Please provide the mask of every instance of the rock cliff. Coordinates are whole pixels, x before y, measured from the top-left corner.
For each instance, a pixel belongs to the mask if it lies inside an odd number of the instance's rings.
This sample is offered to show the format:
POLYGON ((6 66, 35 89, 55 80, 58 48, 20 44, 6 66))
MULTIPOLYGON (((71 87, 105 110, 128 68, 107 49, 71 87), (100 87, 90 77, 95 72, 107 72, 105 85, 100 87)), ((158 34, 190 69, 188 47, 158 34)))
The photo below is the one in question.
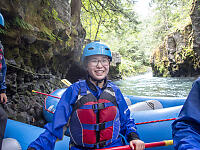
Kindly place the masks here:
MULTIPOLYGON (((32 89, 38 91, 45 93, 49 93, 58 88, 62 88, 66 87, 60 80, 64 78, 68 79, 72 83, 84 77, 85 72, 81 68, 80 63, 79 63, 86 33, 85 32, 80 21, 81 1, 79 0, 36 0, 32 1, 16 0, 0 0, 0 11, 4 16, 6 28, 4 30, 0 29, 0 40, 4 46, 4 49, 7 66, 7 78, 6 76, 8 102, 6 105, 2 105, 8 114, 9 118, 23 122, 39 126, 42 126, 46 123, 42 115, 42 109, 45 97, 43 95, 32 93, 32 89)), ((112 72, 117 73, 116 67, 114 67, 112 72)), ((114 64, 121 63, 118 59, 114 64)))
POLYGON ((187 25, 183 30, 178 30, 175 32, 167 36, 164 41, 162 45, 156 50, 154 52, 151 59, 151 63, 154 77, 155 76, 165 76, 177 77, 196 76, 200 75, 200 18, 200 9, 199 11, 200 1, 198 0, 194 0, 193 7, 191 13, 191 24, 187 25))

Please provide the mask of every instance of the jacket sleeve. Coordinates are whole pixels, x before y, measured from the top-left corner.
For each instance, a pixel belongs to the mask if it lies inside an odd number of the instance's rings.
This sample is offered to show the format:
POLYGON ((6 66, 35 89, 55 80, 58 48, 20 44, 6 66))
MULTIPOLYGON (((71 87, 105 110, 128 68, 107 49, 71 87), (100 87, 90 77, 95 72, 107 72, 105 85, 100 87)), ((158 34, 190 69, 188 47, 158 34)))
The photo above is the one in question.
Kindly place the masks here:
POLYGON ((174 142, 175 149, 178 150, 184 150, 188 149, 195 150, 199 149, 200 141, 200 78, 193 83, 193 84, 192 88, 180 113, 178 119, 175 120, 172 125, 172 134, 174 142))
POLYGON ((52 123, 50 123, 46 124, 44 128, 46 129, 44 133, 43 133, 33 142, 28 146, 37 150, 53 150, 55 146, 55 143, 57 139, 61 140, 63 138, 64 132, 64 127, 67 123, 72 110, 71 102, 73 98, 72 91, 73 93, 73 86, 70 86, 64 93, 61 98, 56 108, 52 123))
POLYGON ((0 88, 0 93, 5 93, 6 91, 6 87, 7 89, 6 85, 5 80, 7 68, 5 61, 5 59, 3 56, 2 63, 2 67, 0 75, 1 75, 0 88))
POLYGON ((118 88, 116 95, 117 93, 116 97, 117 96, 116 98, 118 99, 117 102, 118 100, 118 105, 120 113, 121 129, 121 131, 120 131, 122 135, 124 135, 128 142, 132 140, 139 139, 138 133, 136 131, 136 126, 134 122, 134 119, 130 118, 130 110, 129 110, 125 100, 120 90, 118 88))

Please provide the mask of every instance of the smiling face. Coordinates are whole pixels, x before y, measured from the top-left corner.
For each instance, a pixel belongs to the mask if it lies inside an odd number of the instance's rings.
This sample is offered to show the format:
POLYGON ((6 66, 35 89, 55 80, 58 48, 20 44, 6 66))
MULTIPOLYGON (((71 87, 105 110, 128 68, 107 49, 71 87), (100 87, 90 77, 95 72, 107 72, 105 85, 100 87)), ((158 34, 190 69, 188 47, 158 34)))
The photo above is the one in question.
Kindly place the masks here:
POLYGON ((97 80, 101 80, 105 78, 108 75, 109 71, 110 61, 108 57, 103 55, 91 55, 93 56, 88 56, 87 63, 87 70, 90 76, 95 79, 97 80))

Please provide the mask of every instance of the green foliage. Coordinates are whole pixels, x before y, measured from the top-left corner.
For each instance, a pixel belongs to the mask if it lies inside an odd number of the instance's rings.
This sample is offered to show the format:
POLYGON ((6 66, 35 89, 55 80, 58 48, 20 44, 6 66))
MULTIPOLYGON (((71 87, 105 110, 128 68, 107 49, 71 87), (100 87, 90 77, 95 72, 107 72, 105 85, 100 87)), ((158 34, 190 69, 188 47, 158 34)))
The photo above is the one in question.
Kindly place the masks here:
POLYGON ((50 16, 52 16, 50 11, 47 9, 43 9, 43 15, 42 15, 46 20, 50 18, 52 17, 50 16))
POLYGON ((182 59, 187 60, 185 59, 190 59, 191 62, 189 63, 192 63, 194 68, 196 68, 194 69, 200 68, 200 62, 199 64, 200 60, 200 56, 197 55, 191 47, 186 47, 182 49, 181 54, 182 59))
POLYGON ((191 22, 189 15, 192 3, 192 0, 152 0, 150 5, 152 12, 145 18, 139 19, 135 14, 134 9, 134 1, 111 0, 107 1, 99 0, 84 0, 81 14, 81 19, 83 26, 86 30, 86 39, 95 40, 99 40, 108 44, 112 50, 120 53, 122 57, 127 59, 123 59, 121 67, 121 72, 125 75, 129 75, 133 73, 137 72, 144 67, 149 65, 150 56, 155 48, 163 42, 164 37, 175 30, 180 29, 184 27, 191 22))
POLYGON ((164 73, 165 69, 166 68, 162 65, 160 65, 159 67, 159 71, 162 75, 164 73))
POLYGON ((61 22, 61 23, 65 23, 58 17, 58 13, 53 7, 52 14, 54 19, 61 22))
POLYGON ((126 58, 122 57, 122 59, 121 63, 119 67, 119 71, 120 71, 122 76, 125 77, 133 75, 140 73, 146 72, 147 71, 147 67, 142 64, 141 62, 137 61, 133 62, 133 61, 126 58))
MULTIPOLYGON (((134 11, 133 12, 134 2, 132 1, 106 1, 108 2, 102 1, 97 1, 87 0, 83 2, 83 9, 81 17, 83 25, 86 30, 87 36, 86 34, 86 39, 96 40, 100 40, 106 43, 110 46, 112 50, 120 53, 124 57, 125 57, 131 61, 133 61, 135 66, 137 61, 141 64, 144 65, 148 64, 149 57, 143 49, 139 49, 138 41, 138 37, 139 31, 138 29, 139 21, 138 21, 134 11)), ((125 64, 127 65, 131 63, 125 64)), ((132 68, 132 66, 129 67, 132 68)))
POLYGON ((43 5, 50 6, 50 1, 48 0, 42 0, 41 3, 43 5))
POLYGON ((135 71, 133 62, 129 60, 122 58, 122 60, 121 64, 119 68, 120 71, 122 76, 129 76, 133 74, 135 74, 136 71, 135 71))
POLYGON ((184 48, 183 48, 181 52, 182 59, 185 59, 191 57, 189 58, 193 58, 195 55, 195 54, 192 48, 188 47, 184 48))
POLYGON ((30 30, 33 29, 32 25, 26 22, 22 19, 18 17, 16 17, 13 22, 13 26, 14 25, 18 27, 26 30, 30 30))
POLYGON ((193 64, 194 68, 195 69, 196 69, 200 68, 200 62, 199 64, 200 60, 200 56, 196 56, 194 60, 194 64, 193 62, 194 66, 193 64))
POLYGON ((40 37, 44 38, 48 38, 52 41, 55 42, 57 38, 57 36, 55 34, 54 35, 50 29, 44 26, 43 28, 42 26, 42 31, 44 32, 40 32, 40 37))
POLYGON ((192 5, 193 0, 152 0, 151 5, 152 5, 152 9, 154 13, 150 20, 151 27, 153 31, 153 39, 156 40, 155 45, 162 42, 165 36, 166 36, 172 32, 174 32, 178 29, 182 29, 191 22, 190 16, 190 12, 192 5))
POLYGON ((48 20, 53 17, 53 19, 54 19, 64 24, 64 23, 65 22, 58 17, 58 13, 53 7, 52 11, 50 11, 47 9, 43 9, 43 15, 44 13, 43 17, 47 20, 48 20))
POLYGON ((5 30, 0 28, 0 34, 6 34, 6 31, 5 30))
MULTIPOLYGON (((65 23, 58 17, 58 13, 53 7, 52 11, 50 11, 47 9, 43 9, 43 15, 44 13, 43 17, 47 20, 51 19, 53 16, 53 20, 54 19, 62 23, 65 23)), ((51 29, 50 29, 45 26, 41 29, 44 31, 43 35, 44 37, 48 37, 51 41, 55 42, 57 40, 62 41, 60 37, 55 35, 56 34, 53 34, 51 29)), ((49 2, 47 1, 46 1, 44 2, 49 2)))
POLYGON ((130 4, 130 2, 123 1, 117 0, 119 1, 112 0, 108 1, 98 0, 84 0, 86 1, 82 1, 83 5, 83 7, 81 15, 81 20, 83 25, 87 32, 86 38, 88 39, 95 40, 101 40, 102 38, 101 33, 105 32, 109 32, 114 30, 116 33, 120 33, 124 28, 125 27, 122 27, 124 19, 127 22, 131 22, 134 24, 138 23, 137 22, 135 18, 134 12, 130 9, 129 8, 128 9, 129 3, 131 8, 132 4, 130 4))
POLYGON ((144 51, 140 50, 138 47, 138 38, 137 40, 138 32, 137 26, 139 23, 132 8, 134 5, 133 1, 116 1, 107 1, 107 2, 99 0, 98 1, 87 0, 83 2, 83 9, 81 17, 83 25, 86 30, 86 39, 96 40, 100 40, 106 43, 111 47, 112 51, 119 52, 122 56, 128 59, 122 63, 122 67, 126 75, 131 75, 129 74, 134 73, 136 68, 137 68, 137 64, 147 64, 148 60, 147 56, 146 56, 144 51), (125 63, 129 60, 130 63, 125 63))

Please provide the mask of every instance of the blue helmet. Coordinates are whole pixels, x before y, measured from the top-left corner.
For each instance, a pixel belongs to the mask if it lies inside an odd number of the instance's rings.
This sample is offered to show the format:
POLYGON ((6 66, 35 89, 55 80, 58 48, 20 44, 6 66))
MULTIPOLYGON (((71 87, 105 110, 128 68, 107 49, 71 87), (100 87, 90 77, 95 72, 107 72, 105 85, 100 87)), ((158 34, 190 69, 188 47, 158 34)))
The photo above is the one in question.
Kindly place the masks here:
POLYGON ((105 55, 109 57, 110 61, 112 61, 112 56, 110 48, 106 45, 102 43, 98 42, 92 42, 90 43, 85 46, 81 60, 84 64, 85 59, 87 56, 98 55, 105 55))
POLYGON ((0 14, 0 25, 4 27, 4 19, 1 13, 0 14))

